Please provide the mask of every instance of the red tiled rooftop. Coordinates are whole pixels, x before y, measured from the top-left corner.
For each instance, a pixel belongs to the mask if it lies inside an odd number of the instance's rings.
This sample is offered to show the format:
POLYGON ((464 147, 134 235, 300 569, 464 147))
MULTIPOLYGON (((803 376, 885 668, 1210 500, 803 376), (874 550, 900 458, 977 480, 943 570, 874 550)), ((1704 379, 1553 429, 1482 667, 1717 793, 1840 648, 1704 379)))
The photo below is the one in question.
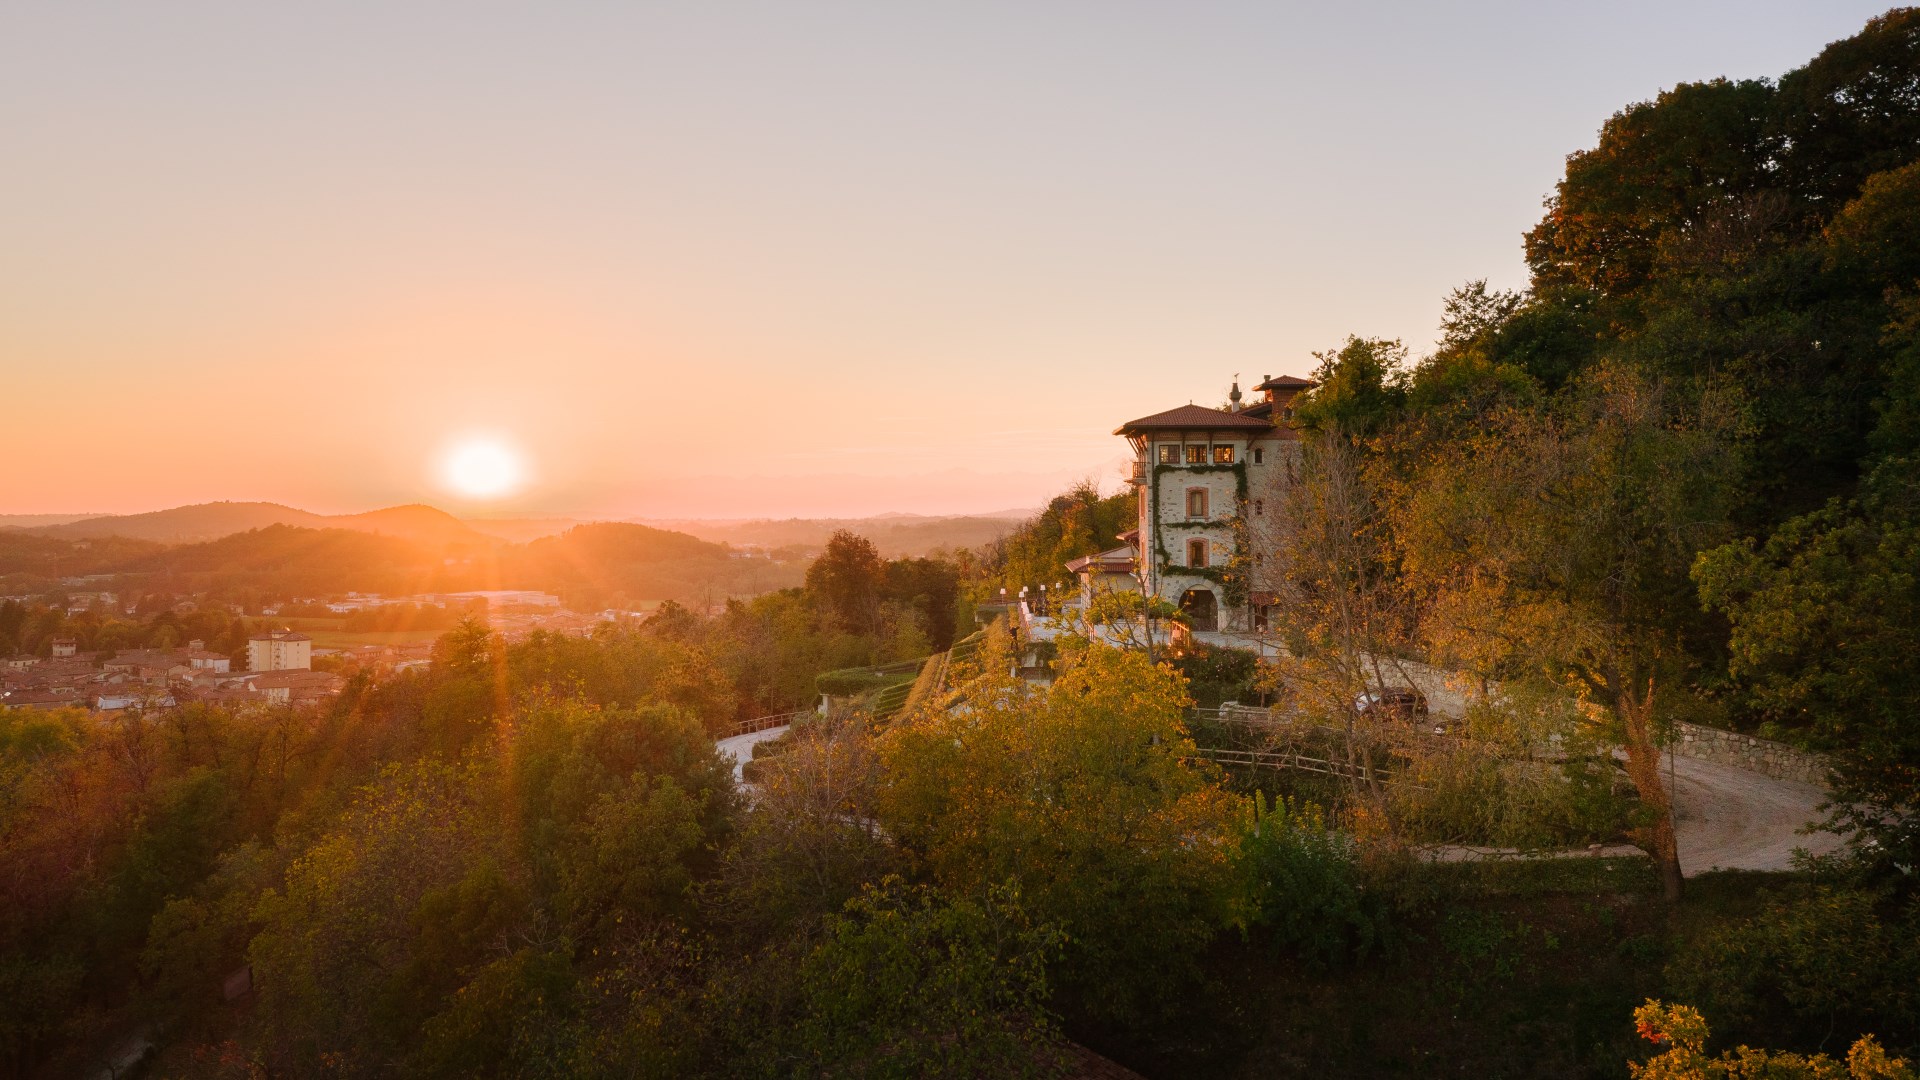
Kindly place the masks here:
POLYGON ((1116 436, 1152 431, 1179 430, 1230 430, 1259 431, 1271 428, 1270 422, 1241 414, 1190 404, 1127 422, 1115 431, 1116 436))

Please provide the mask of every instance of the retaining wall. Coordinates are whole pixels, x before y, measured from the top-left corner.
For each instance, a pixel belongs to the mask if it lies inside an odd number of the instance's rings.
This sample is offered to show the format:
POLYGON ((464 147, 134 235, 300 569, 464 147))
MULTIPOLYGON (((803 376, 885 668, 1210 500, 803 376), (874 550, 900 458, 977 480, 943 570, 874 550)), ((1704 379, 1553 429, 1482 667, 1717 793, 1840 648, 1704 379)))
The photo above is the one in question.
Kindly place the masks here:
POLYGON ((1678 756, 1724 764, 1776 778, 1825 787, 1829 765, 1821 756, 1773 741, 1752 736, 1682 722, 1675 725, 1675 734, 1670 749, 1678 756))

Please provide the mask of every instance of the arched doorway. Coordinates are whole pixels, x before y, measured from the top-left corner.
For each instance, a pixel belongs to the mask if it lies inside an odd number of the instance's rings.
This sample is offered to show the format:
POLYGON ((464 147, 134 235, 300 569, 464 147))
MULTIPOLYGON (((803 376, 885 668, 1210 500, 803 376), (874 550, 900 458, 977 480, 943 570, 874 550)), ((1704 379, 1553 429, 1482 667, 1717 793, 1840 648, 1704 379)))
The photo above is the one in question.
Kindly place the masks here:
POLYGON ((1196 588, 1186 592, 1180 602, 1181 611, 1188 616, 1191 629, 1197 631, 1215 631, 1217 627, 1217 602, 1214 594, 1210 589, 1196 588))

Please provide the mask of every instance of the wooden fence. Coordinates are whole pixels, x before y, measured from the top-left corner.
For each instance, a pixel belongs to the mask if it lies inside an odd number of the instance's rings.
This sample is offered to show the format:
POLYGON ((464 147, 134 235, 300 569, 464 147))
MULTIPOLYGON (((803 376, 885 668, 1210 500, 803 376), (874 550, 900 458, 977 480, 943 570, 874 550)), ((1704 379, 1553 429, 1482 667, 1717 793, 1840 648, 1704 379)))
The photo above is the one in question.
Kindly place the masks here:
POLYGON ((791 725, 795 720, 815 714, 813 710, 804 709, 764 716, 736 722, 727 731, 726 738, 756 733, 762 731, 791 725))

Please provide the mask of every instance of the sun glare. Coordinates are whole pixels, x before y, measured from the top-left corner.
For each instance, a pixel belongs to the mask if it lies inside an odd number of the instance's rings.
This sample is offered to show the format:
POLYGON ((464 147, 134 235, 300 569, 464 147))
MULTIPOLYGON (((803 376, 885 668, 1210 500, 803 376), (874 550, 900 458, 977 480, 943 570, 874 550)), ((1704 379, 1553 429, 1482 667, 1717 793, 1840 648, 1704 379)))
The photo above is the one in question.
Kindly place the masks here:
POLYGON ((457 493, 472 498, 492 498, 512 492, 523 481, 525 471, 520 455, 513 449, 497 439, 473 439, 458 444, 449 452, 444 464, 444 473, 447 484, 457 493))

